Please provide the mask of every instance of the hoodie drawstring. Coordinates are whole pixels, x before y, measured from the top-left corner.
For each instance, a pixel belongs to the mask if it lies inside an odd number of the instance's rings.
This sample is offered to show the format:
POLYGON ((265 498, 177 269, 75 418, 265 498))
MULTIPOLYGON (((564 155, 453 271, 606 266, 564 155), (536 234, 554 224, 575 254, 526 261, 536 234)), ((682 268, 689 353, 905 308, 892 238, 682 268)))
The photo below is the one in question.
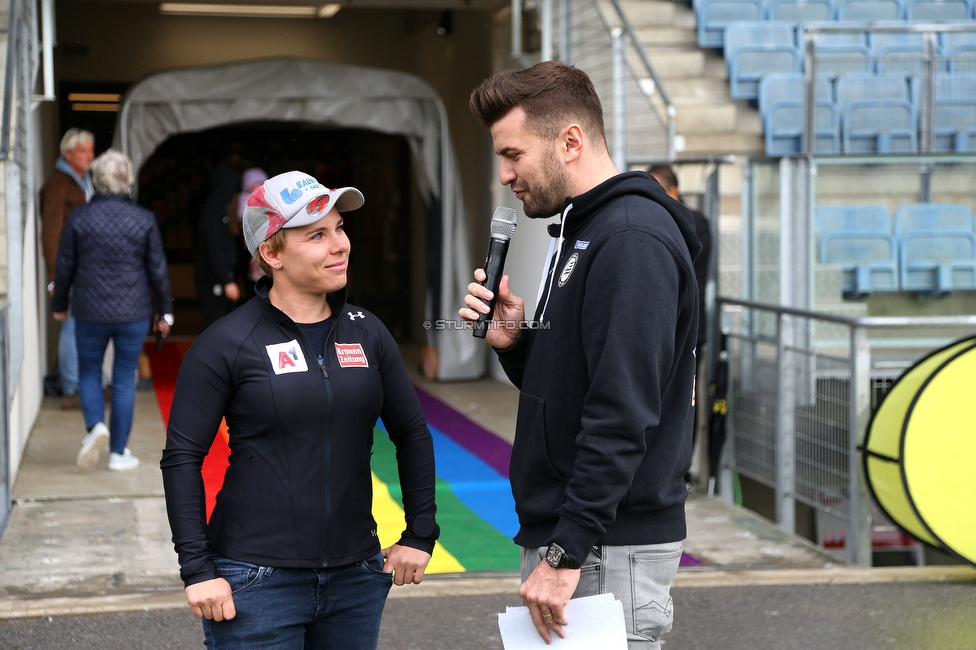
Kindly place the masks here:
POLYGON ((544 322, 545 318, 545 313, 551 293, 552 287, 556 272, 556 267, 560 258, 562 248, 564 241, 564 230, 568 212, 574 207, 571 202, 564 210, 561 218, 560 231, 553 261, 551 263, 552 269, 549 275, 549 283, 545 303, 539 317, 540 324, 544 322))

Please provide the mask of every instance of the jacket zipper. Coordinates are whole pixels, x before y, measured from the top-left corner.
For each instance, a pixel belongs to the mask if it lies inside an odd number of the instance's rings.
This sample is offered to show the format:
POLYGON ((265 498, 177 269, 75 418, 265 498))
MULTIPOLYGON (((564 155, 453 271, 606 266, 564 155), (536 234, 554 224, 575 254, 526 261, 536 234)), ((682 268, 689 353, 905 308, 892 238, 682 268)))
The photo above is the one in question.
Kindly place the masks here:
POLYGON ((321 370, 327 393, 328 414, 323 448, 326 454, 324 460, 324 493, 325 497, 323 503, 324 513, 322 551, 322 568, 328 568, 328 554, 332 520, 331 515, 330 482, 332 475, 332 468, 334 436, 333 428, 334 424, 334 396, 328 369, 330 356, 328 352, 330 343, 339 321, 341 309, 335 312, 336 318, 326 338, 325 348, 323 352, 323 363, 321 370))

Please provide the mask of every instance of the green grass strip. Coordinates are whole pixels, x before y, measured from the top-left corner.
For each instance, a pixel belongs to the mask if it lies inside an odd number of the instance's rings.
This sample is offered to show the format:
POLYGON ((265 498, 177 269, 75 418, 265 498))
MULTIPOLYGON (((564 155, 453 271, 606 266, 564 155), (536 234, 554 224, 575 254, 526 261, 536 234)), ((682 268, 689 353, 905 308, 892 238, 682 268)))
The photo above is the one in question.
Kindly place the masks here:
MULTIPOLYGON (((441 531, 439 541, 468 571, 519 571, 519 549, 513 542, 475 514, 456 497, 449 484, 438 477, 435 485, 438 523, 441 531)), ((386 484, 393 499, 402 507, 402 492, 399 482, 394 446, 385 432, 377 426, 374 430, 374 442, 371 468, 378 478, 386 484)))

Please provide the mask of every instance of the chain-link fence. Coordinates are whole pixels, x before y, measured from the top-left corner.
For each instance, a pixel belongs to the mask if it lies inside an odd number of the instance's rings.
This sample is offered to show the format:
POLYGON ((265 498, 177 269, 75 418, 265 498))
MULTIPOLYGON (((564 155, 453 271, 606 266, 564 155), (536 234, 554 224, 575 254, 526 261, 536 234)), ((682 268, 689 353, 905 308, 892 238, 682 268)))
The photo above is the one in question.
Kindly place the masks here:
POLYGON ((795 505, 800 502, 842 524, 831 545, 854 563, 869 566, 871 562, 871 526, 870 503, 863 480, 858 449, 864 437, 870 415, 899 375, 930 348, 907 347, 903 332, 924 329, 948 342, 976 328, 976 316, 853 318, 793 309, 781 306, 720 298, 723 326, 727 334, 728 384, 728 449, 726 469, 774 490, 777 522, 785 529, 796 532, 795 505))

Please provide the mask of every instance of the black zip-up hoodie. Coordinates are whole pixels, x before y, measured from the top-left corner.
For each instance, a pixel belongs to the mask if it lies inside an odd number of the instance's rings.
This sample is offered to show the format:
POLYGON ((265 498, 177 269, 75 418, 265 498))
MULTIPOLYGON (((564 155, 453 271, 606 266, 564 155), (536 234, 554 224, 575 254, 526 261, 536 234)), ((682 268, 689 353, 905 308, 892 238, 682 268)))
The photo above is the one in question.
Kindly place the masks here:
POLYGON ((425 418, 395 342, 386 327, 370 312, 345 303, 346 289, 328 295, 336 319, 325 345, 325 365, 321 370, 301 328, 268 301, 269 278, 261 278, 255 298, 208 328, 187 352, 179 372, 161 465, 168 514, 185 586, 218 577, 211 558, 214 554, 264 566, 302 568, 332 567, 360 562, 381 550, 372 513, 370 461, 374 425, 380 416, 395 446, 407 526, 398 543, 431 553, 439 533, 435 518, 433 445, 425 418), (229 429, 230 463, 209 524, 205 520, 205 500, 200 470, 224 416, 229 429))
POLYGON ((670 198, 653 178, 641 171, 618 174, 588 192, 566 200, 561 226, 549 226, 553 237, 561 236, 533 322, 511 349, 496 351, 503 368, 521 392, 510 474, 520 526, 515 542, 527 548, 557 542, 570 556, 582 562, 593 545, 637 545, 681 541, 686 535, 684 504, 687 495, 684 476, 690 465, 692 442, 692 404, 698 312, 697 286, 692 261, 700 246, 689 209, 670 198))

